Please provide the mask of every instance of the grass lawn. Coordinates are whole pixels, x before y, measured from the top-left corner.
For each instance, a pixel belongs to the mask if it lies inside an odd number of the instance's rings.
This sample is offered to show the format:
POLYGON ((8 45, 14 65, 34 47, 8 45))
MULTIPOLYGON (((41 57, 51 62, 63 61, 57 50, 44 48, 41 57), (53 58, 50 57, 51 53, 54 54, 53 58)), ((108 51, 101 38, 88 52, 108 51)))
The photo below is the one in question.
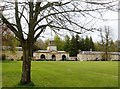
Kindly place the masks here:
MULTIPOLYGON (((106 62, 98 61, 88 61, 84 62, 74 61, 32 61, 32 72, 31 70, 32 77, 32 81, 33 81, 35 85, 34 87, 117 87, 118 85, 118 62, 114 62, 110 61, 106 62)), ((17 84, 19 83, 21 76, 21 68, 22 62, 18 61, 17 62, 13 61, 9 61, 11 62, 3 62, 2 65, 2 83, 3 87, 11 87, 18 86, 17 84)))

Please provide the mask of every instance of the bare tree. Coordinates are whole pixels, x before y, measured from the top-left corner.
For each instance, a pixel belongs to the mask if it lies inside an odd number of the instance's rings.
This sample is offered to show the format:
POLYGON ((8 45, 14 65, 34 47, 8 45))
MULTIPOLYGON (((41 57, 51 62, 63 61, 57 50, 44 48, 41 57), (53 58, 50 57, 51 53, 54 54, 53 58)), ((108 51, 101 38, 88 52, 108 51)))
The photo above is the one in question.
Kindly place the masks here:
POLYGON ((115 7, 118 1, 119 0, 117 0, 113 2, 106 1, 108 2, 104 2, 104 0, 94 2, 92 1, 88 2, 87 0, 81 1, 67 0, 61 0, 57 2, 48 2, 47 0, 43 2, 39 2, 39 0, 36 2, 33 0, 25 0, 25 2, 18 2, 18 0, 15 0, 15 2, 12 2, 6 1, 6 5, 4 6, 2 10, 4 10, 3 13, 0 13, 1 18, 3 22, 4 23, 8 26, 7 27, 11 29, 11 30, 16 36, 20 42, 22 46, 23 50, 23 61, 22 70, 21 83, 23 84, 27 84, 31 82, 31 77, 30 73, 31 69, 31 61, 33 54, 32 49, 33 51, 33 45, 42 33, 47 30, 48 26, 50 28, 56 33, 61 30, 61 31, 65 30, 76 33, 80 34, 87 31, 91 31, 95 30, 92 26, 91 24, 91 27, 85 26, 92 21, 90 21, 84 24, 81 23, 84 21, 80 20, 84 18, 86 21, 86 18, 90 17, 94 19, 101 19, 102 15, 102 11, 103 12, 107 10, 115 10, 114 6, 115 7), (10 12, 8 11, 9 9, 10 11, 10 12), (94 15, 93 13, 94 11, 94 15))
POLYGON ((106 53, 104 54, 103 55, 103 59, 106 61, 110 59, 109 53, 109 49, 111 45, 111 39, 112 41, 111 34, 111 30, 109 26, 105 26, 102 30, 102 27, 100 30, 101 42, 102 50, 106 53))

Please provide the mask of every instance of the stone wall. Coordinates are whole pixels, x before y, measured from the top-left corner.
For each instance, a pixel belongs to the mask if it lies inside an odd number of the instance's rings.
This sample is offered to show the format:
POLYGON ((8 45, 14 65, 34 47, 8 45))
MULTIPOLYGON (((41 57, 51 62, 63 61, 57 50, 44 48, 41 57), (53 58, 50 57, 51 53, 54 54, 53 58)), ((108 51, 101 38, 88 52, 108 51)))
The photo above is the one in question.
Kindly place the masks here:
MULTIPOLYGON (((80 61, 84 61, 95 60, 101 60, 102 58, 102 54, 103 56, 104 52, 81 52, 77 55, 77 59, 80 61)), ((120 57, 120 53, 118 52, 111 52, 109 53, 110 57, 110 60, 119 60, 120 57)))
POLYGON ((23 52, 21 51, 14 51, 16 52, 8 51, 1 51, 3 52, 1 53, 6 55, 6 60, 12 60, 10 59, 15 60, 20 60, 23 54, 23 52))
MULTIPOLYGON (((51 51, 53 52, 36 52, 32 55, 35 56, 33 58, 34 60, 38 60, 41 59, 41 55, 45 55, 45 59, 52 59, 52 55, 55 55, 56 58, 54 59, 58 60, 62 60, 62 56, 65 55, 67 60, 77 60, 75 59, 77 58, 78 61, 82 61, 93 60, 101 60, 102 58, 102 56, 103 52, 80 52, 77 56, 77 57, 73 57, 69 57, 69 53, 56 51, 51 51)), ((16 60, 20 60, 23 54, 23 52, 21 51, 17 51, 14 53, 10 51, 2 51, 1 55, 2 54, 5 54, 6 55, 6 59, 9 60, 13 59, 16 60)), ((120 53, 115 52, 111 52, 110 55, 110 60, 120 60, 120 53)))

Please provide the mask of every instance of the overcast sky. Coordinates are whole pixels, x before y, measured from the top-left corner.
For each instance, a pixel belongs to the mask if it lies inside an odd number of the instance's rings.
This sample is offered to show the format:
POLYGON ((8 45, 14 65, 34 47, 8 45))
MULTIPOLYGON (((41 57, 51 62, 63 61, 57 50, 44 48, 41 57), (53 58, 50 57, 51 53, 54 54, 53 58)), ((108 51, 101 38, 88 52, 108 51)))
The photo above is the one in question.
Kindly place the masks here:
MULTIPOLYGON (((112 38, 114 41, 118 39, 118 19, 117 21, 118 17, 118 13, 117 12, 107 11, 103 16, 104 19, 110 19, 108 20, 104 20, 106 21, 101 20, 97 20, 94 22, 96 22, 94 26, 94 27, 98 28, 106 26, 110 26, 112 30, 112 32, 111 33, 113 34, 111 34, 112 38)), ((83 37, 87 36, 85 35, 92 36, 94 42, 101 40, 100 39, 99 32, 95 31, 96 32, 88 32, 84 34, 79 35, 82 37, 83 37)), ((54 36, 54 35, 53 31, 51 35, 51 31, 48 27, 47 31, 46 31, 41 35, 41 39, 45 40, 46 39, 55 37, 54 36)), ((61 34, 61 38, 64 38, 65 35, 71 35, 71 33, 66 31, 61 30, 63 31, 59 32, 61 34)))
MULTIPOLYGON (((97 26, 100 27, 106 26, 110 26, 111 30, 111 36, 114 41, 118 39, 118 14, 119 13, 110 11, 108 12, 104 15, 105 20, 106 19, 110 19, 111 20, 102 21, 102 20, 97 22, 97 26)), ((91 33, 92 37, 93 37, 94 41, 100 40, 100 36, 99 38, 98 34, 96 34, 97 32, 93 33, 91 33)))
MULTIPOLYGON (((118 13, 117 12, 109 11, 110 12, 106 12, 103 17, 105 18, 103 19, 110 19, 108 20, 103 20, 105 21, 101 20, 96 20, 96 22, 95 27, 98 28, 106 26, 110 26, 111 30, 111 36, 114 41, 116 41, 118 38, 118 13)), ((93 32, 89 32, 82 34, 79 35, 82 37, 86 37, 86 34, 88 36, 92 36, 94 42, 99 41, 101 40, 99 34, 99 32, 97 31, 93 32)), ((51 31, 48 27, 48 30, 44 32, 41 36, 45 36, 40 38, 44 39, 42 40, 49 38, 53 38, 54 37, 54 33, 53 31, 51 36, 51 31)), ((60 35, 59 36, 63 38, 64 38, 65 35, 69 35, 70 37, 71 33, 69 32, 64 31, 60 32, 60 35)))

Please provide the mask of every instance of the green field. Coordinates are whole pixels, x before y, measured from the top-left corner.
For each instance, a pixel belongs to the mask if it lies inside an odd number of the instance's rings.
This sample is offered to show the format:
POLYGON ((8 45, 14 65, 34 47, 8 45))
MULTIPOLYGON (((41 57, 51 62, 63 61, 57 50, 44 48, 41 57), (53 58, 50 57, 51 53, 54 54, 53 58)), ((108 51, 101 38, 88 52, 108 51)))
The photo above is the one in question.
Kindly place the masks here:
MULTIPOLYGON (((32 77, 32 81, 33 81, 35 85, 34 87, 117 87, 118 85, 118 62, 114 62, 110 61, 106 62, 98 61, 88 61, 84 62, 74 61, 32 61, 32 72, 31 70, 32 77)), ((17 87, 20 79, 21 77, 21 68, 22 62, 18 61, 11 61, 9 62, 3 62, 2 65, 2 86, 5 87, 17 87)))

